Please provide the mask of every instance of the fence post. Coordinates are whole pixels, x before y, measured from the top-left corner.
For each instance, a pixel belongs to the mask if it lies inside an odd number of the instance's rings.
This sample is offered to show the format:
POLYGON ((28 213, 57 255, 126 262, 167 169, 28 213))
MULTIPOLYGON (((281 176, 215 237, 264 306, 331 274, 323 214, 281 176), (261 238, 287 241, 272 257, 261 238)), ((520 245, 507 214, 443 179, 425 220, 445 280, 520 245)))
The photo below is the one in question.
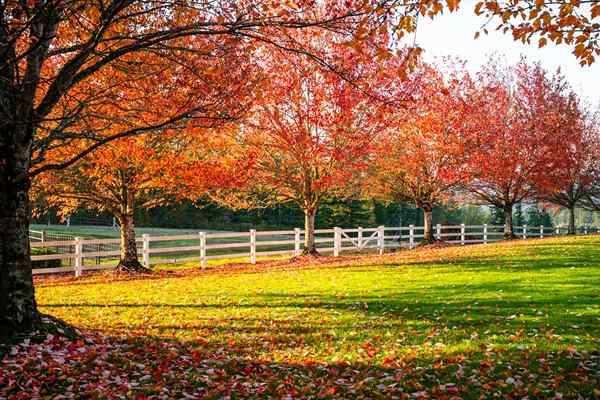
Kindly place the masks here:
POLYGON ((523 225, 523 230, 522 235, 523 239, 527 239, 527 225, 523 225))
POLYGON ((256 262, 256 230, 251 228, 250 233, 250 260, 251 264, 255 264, 256 262))
POLYGON ((74 238, 75 242, 75 276, 79 278, 82 274, 83 264, 83 259, 82 255, 83 251, 83 246, 80 237, 76 237, 74 238))
POLYGON ((384 226, 379 226, 378 229, 378 240, 379 254, 382 255, 384 254, 385 243, 384 242, 384 226))
POLYGON ((294 254, 295 256, 299 256, 300 254, 300 243, 301 245, 300 238, 300 232, 301 232, 300 228, 294 228, 294 254))
POLYGON ((460 225, 460 235, 461 245, 464 245, 465 243, 465 225, 464 223, 460 225))
POLYGON ((487 224, 484 224, 483 227, 483 243, 486 244, 488 243, 488 228, 487 224))
POLYGON ((362 227, 358 227, 358 232, 357 236, 358 248, 360 250, 362 249, 363 233, 363 229, 362 227))
POLYGON ((584 235, 587 235, 588 231, 588 227, 586 226, 584 226, 584 235))
POLYGON ((41 232, 41 242, 45 242, 46 240, 46 232, 47 231, 43 230, 41 232))
POLYGON ((206 268, 207 263, 206 256, 206 232, 199 232, 200 242, 200 264, 201 268, 206 268))
POLYGON ((560 234, 560 227, 557 226, 556 229, 556 235, 559 236, 560 234))
POLYGON ((437 224, 436 227, 436 234, 437 240, 441 241, 442 239, 442 226, 441 224, 437 224))
POLYGON ((67 217, 66 222, 66 226, 69 227, 70 227, 70 217, 67 217))
POLYGON ((341 237, 340 228, 338 227, 334 227, 334 235, 333 252, 333 256, 335 257, 339 256, 340 250, 340 245, 341 237))
POLYGON ((409 249, 412 249, 414 246, 414 225, 410 224, 412 225, 409 225, 409 249))
POLYGON ((540 227, 540 238, 543 238, 544 236, 544 227, 542 224, 540 227))
POLYGON ((143 263, 144 267, 149 268, 150 264, 150 256, 149 252, 150 244, 149 234, 143 234, 142 236, 143 242, 142 251, 143 259, 143 263))

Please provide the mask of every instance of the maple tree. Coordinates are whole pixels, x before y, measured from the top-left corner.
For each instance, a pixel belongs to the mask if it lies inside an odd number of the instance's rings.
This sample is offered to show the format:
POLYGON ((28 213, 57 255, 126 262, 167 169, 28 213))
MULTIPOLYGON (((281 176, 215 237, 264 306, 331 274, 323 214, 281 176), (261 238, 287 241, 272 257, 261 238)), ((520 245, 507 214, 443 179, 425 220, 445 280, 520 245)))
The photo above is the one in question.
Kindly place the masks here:
POLYGON ((575 165, 581 166, 581 171, 576 169, 574 170, 583 176, 579 179, 584 182, 585 193, 580 203, 585 208, 592 211, 600 211, 600 108, 594 109, 596 110, 585 112, 583 122, 583 135, 587 148, 582 148, 583 156, 583 161, 575 165))
POLYGON ((32 199, 42 198, 44 207, 36 212, 43 212, 48 206, 57 209, 60 215, 65 216, 81 208, 85 208, 107 213, 114 216, 120 227, 120 259, 116 271, 139 272, 150 271, 139 263, 137 250, 134 219, 135 210, 147 209, 167 204, 183 198, 196 197, 216 186, 223 188, 234 186, 242 168, 231 165, 226 166, 212 155, 219 141, 210 136, 202 136, 203 132, 190 128, 183 132, 164 132, 160 135, 146 135, 122 139, 109 143, 68 168, 42 173, 35 181, 32 188, 32 199), (194 191, 189 190, 192 183, 194 191))
MULTIPOLYGON (((356 47, 373 34, 384 34, 397 19, 390 16, 402 13, 406 19, 418 12, 436 7, 439 2, 434 0, 416 2, 392 1, 308 1, 290 2, 246 0, 242 1, 195 1, 184 4, 170 1, 130 0, 109 0, 96 2, 74 1, 34 2, 1 1, 0 7, 0 184, 4 189, 0 194, 1 249, 0 254, 0 336, 31 330, 39 319, 34 299, 28 239, 29 207, 28 191, 32 178, 46 171, 66 168, 112 140, 148 132, 154 132, 183 120, 198 118, 208 122, 232 118, 226 102, 236 103, 239 86, 247 82, 245 71, 256 43, 267 43, 276 48, 304 55, 337 71, 326 52, 290 37, 289 32, 300 29, 326 30, 339 35, 339 41, 356 47), (218 83, 221 101, 209 104, 203 102, 209 89, 202 77, 178 81, 180 73, 193 75, 197 70, 212 74, 212 83, 218 83), (131 95, 128 87, 131 83, 144 88, 146 96, 141 100, 137 90, 131 95), (65 146, 78 150, 57 153, 67 158, 55 157, 56 151, 65 146), (142 109, 138 100, 156 105, 150 109, 142 109), (230 79, 228 72, 237 67, 238 79, 230 79), (165 99, 174 99, 170 106, 162 104, 165 99), (182 85, 191 86, 193 90, 180 90, 182 85)), ((397 26, 399 32, 415 28, 397 26)))
POLYGON ((432 228, 432 214, 434 207, 443 203, 453 195, 455 191, 465 178, 465 172, 462 159, 464 151, 463 133, 466 129, 467 115, 471 112, 469 99, 465 97, 470 80, 468 75, 455 72, 446 76, 433 66, 421 65, 418 71, 413 75, 413 79, 418 82, 412 95, 413 104, 395 114, 395 122, 388 128, 374 151, 371 173, 372 179, 367 181, 366 190, 369 194, 388 200, 410 202, 423 211, 424 221, 423 243, 428 244, 435 241, 432 228))
MULTIPOLYGON (((494 29, 512 33, 514 39, 528 44, 533 40, 541 48, 549 42, 570 46, 574 55, 579 59, 581 65, 591 65, 600 54, 600 1, 596 0, 504 0, 500 1, 483 1, 475 4, 475 14, 484 16, 488 21, 495 20, 500 22, 494 29)), ((487 28, 483 27, 483 32, 488 33, 487 28)), ((475 36, 479 36, 479 31, 475 36)))
POLYGON ((478 201, 503 209, 505 217, 504 237, 514 238, 512 211, 515 204, 536 198, 538 184, 547 180, 549 171, 562 169, 567 160, 564 156, 563 138, 571 133, 572 124, 576 123, 577 113, 573 107, 571 93, 566 92, 564 77, 559 73, 551 76, 538 64, 529 65, 524 58, 514 66, 503 66, 492 59, 478 75, 479 93, 473 100, 473 122, 467 146, 467 166, 470 177, 468 189, 478 201))
POLYGON ((542 201, 568 209, 569 216, 568 234, 576 234, 575 217, 575 208, 580 206, 589 205, 595 189, 595 185, 600 176, 600 138, 598 134, 598 124, 597 113, 585 113, 573 93, 569 98, 555 98, 551 105, 554 110, 553 117, 566 119, 562 121, 547 121, 561 128, 553 139, 557 141, 555 146, 561 149, 559 156, 563 160, 561 167, 547 170, 538 182, 539 197, 542 201))
POLYGON ((356 68, 347 75, 350 79, 343 79, 338 75, 300 58, 292 58, 282 53, 272 54, 269 61, 264 61, 263 68, 269 75, 269 87, 261 101, 257 103, 237 134, 238 146, 231 157, 250 157, 254 160, 246 184, 242 187, 213 194, 213 198, 230 206, 250 208, 282 202, 295 202, 305 215, 304 238, 304 254, 318 254, 315 243, 315 217, 320 203, 327 197, 348 198, 358 194, 357 182, 367 163, 374 139, 387 124, 390 107, 399 101, 405 88, 396 74, 405 60, 401 55, 378 63, 362 61, 340 48, 343 55, 340 59, 356 68), (369 93, 364 93, 363 87, 369 87, 369 93))

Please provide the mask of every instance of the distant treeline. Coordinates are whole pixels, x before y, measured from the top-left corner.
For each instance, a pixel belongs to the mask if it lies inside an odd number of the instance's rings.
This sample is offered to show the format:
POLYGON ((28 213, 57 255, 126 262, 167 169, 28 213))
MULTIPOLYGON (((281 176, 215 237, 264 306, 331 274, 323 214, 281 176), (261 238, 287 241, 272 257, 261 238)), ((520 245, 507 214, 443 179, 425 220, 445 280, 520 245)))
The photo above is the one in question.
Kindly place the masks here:
MULTIPOLYGON (((304 227, 304 216, 300 209, 293 204, 283 204, 269 208, 250 210, 235 210, 207 201, 196 204, 187 201, 176 204, 147 210, 138 210, 135 216, 136 226, 190 229, 236 230, 304 227)), ((422 211, 408 204, 387 204, 373 200, 348 200, 328 199, 319 210, 316 219, 317 228, 326 228, 335 226, 346 227, 387 225, 396 226, 421 225, 423 220, 422 211)), ((504 215, 500 209, 471 205, 461 206, 451 205, 435 208, 433 214, 433 224, 454 225, 464 223, 470 225, 489 224, 500 225, 504 224, 504 215)), ((513 211, 514 226, 526 225, 531 226, 555 226, 559 221, 548 212, 535 205, 517 205, 513 211)), ((78 225, 110 225, 112 217, 85 210, 80 210, 71 217, 71 223, 78 225)), ((47 215, 37 218, 34 223, 60 223, 54 211, 47 215)), ((580 217, 582 224, 593 223, 591 213, 589 217, 580 217)))

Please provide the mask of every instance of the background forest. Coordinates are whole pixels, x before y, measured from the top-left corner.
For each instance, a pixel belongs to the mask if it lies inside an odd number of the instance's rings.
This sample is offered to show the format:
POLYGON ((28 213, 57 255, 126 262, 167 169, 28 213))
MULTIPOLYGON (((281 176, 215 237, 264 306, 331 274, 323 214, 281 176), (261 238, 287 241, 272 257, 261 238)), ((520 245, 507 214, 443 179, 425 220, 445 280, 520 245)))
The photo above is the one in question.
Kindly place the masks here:
MULTIPOLYGON (((196 205, 188 201, 147 210, 137 210, 135 218, 139 227, 152 227, 194 229, 210 229, 240 231, 253 228, 259 230, 302 227, 304 219, 302 211, 295 204, 281 204, 276 206, 249 210, 236 210, 205 200, 196 205)), ((394 226, 422 225, 423 216, 422 211, 407 203, 386 203, 375 200, 352 200, 328 199, 319 210, 316 219, 318 229, 335 226, 346 227, 387 225, 394 226)), ((453 225, 457 224, 478 225, 483 224, 502 225, 504 220, 503 211, 494 207, 467 205, 449 204, 435 207, 433 214, 433 224, 453 225)), ((565 210, 545 209, 534 204, 518 204, 513 211, 514 226, 564 226, 568 224, 568 214, 565 210)), ((112 217, 107 214, 99 214, 91 211, 80 209, 69 219, 72 225, 112 225, 112 217)), ((576 213, 577 226, 588 225, 600 226, 600 214, 577 208, 576 213)), ((57 217, 55 210, 51 210, 48 214, 36 218, 33 223, 42 225, 49 224, 66 224, 57 217)))

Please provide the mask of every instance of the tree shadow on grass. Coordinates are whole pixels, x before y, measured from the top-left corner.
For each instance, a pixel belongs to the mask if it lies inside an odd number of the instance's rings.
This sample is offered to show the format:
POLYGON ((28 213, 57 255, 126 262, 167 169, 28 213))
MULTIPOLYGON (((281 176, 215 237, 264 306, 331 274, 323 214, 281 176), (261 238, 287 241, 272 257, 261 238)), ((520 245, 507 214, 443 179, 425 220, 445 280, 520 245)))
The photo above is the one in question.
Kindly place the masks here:
POLYGON ((442 341, 450 346, 468 342, 470 346, 493 343, 530 343, 543 342, 544 346, 564 345, 566 338, 577 338, 579 345, 590 347, 600 335, 600 309, 596 306, 600 295, 592 286, 582 285, 576 296, 548 292, 543 287, 535 289, 524 287, 516 289, 516 281, 436 287, 429 292, 414 290, 397 293, 339 296, 308 293, 292 296, 281 293, 263 293, 247 303, 222 302, 195 304, 189 303, 166 303, 46 304, 42 305, 46 310, 68 308, 72 314, 83 314, 93 308, 108 309, 109 314, 139 308, 140 318, 120 321, 118 317, 105 324, 104 332, 117 333, 123 330, 132 330, 139 334, 150 333, 194 337, 207 335, 220 338, 223 342, 235 338, 252 341, 256 337, 270 337, 283 344, 289 341, 289 350, 301 343, 313 345, 322 340, 333 340, 337 337, 343 337, 348 346, 358 346, 372 336, 389 335, 381 340, 390 348, 397 344, 403 346, 421 345, 425 342, 442 341), (219 316, 202 316, 202 310, 209 314, 219 312, 219 316))

